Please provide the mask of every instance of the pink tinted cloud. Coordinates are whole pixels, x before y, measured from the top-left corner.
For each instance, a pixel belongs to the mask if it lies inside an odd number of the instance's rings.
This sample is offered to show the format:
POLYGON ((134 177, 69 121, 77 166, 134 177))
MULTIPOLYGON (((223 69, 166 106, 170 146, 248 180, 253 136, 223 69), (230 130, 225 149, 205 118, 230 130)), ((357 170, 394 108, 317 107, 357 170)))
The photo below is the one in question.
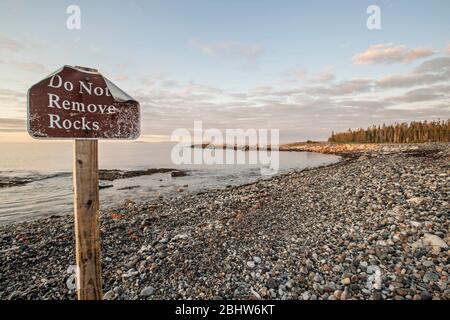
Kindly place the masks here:
POLYGON ((0 35, 0 49, 11 50, 9 51, 17 52, 23 50, 25 47, 20 43, 10 38, 0 35))
POLYGON ((434 54, 433 50, 426 48, 418 48, 408 49, 405 45, 382 44, 377 44, 369 47, 365 52, 359 53, 353 56, 353 62, 356 64, 366 65, 371 64, 375 64, 410 63, 418 59, 428 57, 434 54))

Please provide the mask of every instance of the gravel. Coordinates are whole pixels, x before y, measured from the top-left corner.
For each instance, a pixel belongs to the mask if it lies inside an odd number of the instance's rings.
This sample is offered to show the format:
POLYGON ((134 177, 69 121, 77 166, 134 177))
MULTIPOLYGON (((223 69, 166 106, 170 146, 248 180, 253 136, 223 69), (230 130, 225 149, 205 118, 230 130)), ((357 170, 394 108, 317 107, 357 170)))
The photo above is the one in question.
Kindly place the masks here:
MULTIPOLYGON (((365 152, 363 157, 349 157, 335 165, 286 174, 247 185, 195 194, 176 195, 141 204, 129 201, 119 208, 102 212, 101 219, 103 279, 103 291, 107 299, 301 299, 309 300, 390 299, 428 300, 433 299, 450 299, 449 274, 450 144, 439 145, 420 145, 418 152, 365 152)), ((71 270, 74 263, 73 234, 73 219, 68 215, 0 227, 0 299, 76 299, 71 270)))

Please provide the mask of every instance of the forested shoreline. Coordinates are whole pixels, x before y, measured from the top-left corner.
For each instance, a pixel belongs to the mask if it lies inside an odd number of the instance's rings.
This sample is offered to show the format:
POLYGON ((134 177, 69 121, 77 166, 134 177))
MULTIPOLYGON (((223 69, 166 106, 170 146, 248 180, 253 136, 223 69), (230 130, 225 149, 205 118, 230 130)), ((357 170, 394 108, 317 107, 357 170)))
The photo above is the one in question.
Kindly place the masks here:
POLYGON ((450 142, 450 118, 449 120, 437 121, 427 122, 429 121, 405 123, 396 123, 392 125, 382 125, 374 126, 364 129, 349 130, 345 132, 335 133, 334 131, 328 141, 338 143, 347 143, 351 142, 360 143, 414 143, 437 142, 450 142))

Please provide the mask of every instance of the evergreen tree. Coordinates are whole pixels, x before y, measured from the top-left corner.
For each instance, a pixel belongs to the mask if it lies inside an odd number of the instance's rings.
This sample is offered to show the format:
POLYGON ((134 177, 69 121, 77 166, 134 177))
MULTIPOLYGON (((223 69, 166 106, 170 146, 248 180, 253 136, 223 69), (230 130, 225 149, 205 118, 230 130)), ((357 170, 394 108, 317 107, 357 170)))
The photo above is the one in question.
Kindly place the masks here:
POLYGON ((441 121, 440 120, 428 122, 429 121, 405 123, 397 123, 390 125, 374 126, 370 127, 365 130, 361 128, 354 130, 349 129, 345 132, 339 133, 332 132, 329 142, 351 143, 351 142, 360 143, 413 143, 436 142, 450 142, 450 119, 441 121))

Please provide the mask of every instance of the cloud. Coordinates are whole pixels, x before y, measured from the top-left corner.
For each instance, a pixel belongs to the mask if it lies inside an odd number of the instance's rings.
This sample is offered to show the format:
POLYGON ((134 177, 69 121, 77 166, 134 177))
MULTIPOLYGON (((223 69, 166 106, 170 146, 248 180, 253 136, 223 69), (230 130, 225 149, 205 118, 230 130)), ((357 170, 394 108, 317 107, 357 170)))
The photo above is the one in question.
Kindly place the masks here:
POLYGON ((322 72, 324 73, 320 73, 317 77, 316 80, 320 82, 328 82, 332 81, 336 79, 336 77, 333 73, 329 72, 322 72))
POLYGON ((156 80, 148 78, 143 78, 139 81, 141 81, 141 83, 145 85, 146 86, 147 86, 151 87, 155 85, 156 81, 156 80))
POLYGON ((434 83, 438 81, 440 77, 436 77, 435 75, 418 73, 412 73, 404 75, 393 75, 385 77, 377 81, 377 86, 383 89, 402 88, 430 84, 434 83))
POLYGON ((374 81, 369 79, 353 79, 330 85, 316 85, 312 91, 309 86, 290 89, 270 86, 256 87, 244 93, 238 93, 206 88, 196 85, 190 85, 177 88, 163 88, 159 90, 143 91, 137 97, 141 103, 143 112, 143 134, 170 134, 174 128, 192 128, 193 121, 202 120, 205 128, 280 128, 282 136, 289 131, 289 137, 283 141, 307 139, 326 139, 332 130, 344 130, 350 127, 367 126, 384 122, 419 120, 448 117, 448 109, 442 107, 448 99, 445 92, 449 89, 444 85, 422 90, 411 90, 402 95, 385 98, 378 92, 372 92, 374 81), (409 107, 414 102, 423 104, 409 107))
POLYGON ((168 135, 176 128, 192 128, 193 122, 201 119, 204 123, 204 127, 221 129, 232 128, 280 128, 282 136, 289 132, 289 140, 316 139, 326 139, 332 130, 344 130, 348 128, 365 127, 375 124, 389 123, 401 121, 444 119, 448 118, 450 107, 450 57, 441 57, 437 56, 428 59, 404 74, 393 74, 383 78, 356 78, 337 81, 330 67, 318 73, 313 73, 307 82, 280 83, 276 78, 271 82, 245 90, 237 88, 226 90, 192 82, 185 83, 179 82, 179 86, 165 86, 161 84, 171 78, 164 77, 150 90, 145 86, 136 94, 130 93, 141 102, 143 117, 143 134, 159 134, 168 135), (389 91, 395 88, 394 94, 389 91))
POLYGON ((120 74, 115 76, 114 77, 113 79, 117 81, 125 81, 129 79, 130 78, 126 75, 124 74, 120 74))
POLYGON ((402 75, 391 75, 383 78, 377 81, 377 86, 383 89, 412 87, 422 85, 431 85, 436 83, 450 80, 450 57, 440 57, 425 61, 408 74, 402 75))
POLYGON ((342 106, 344 108, 352 108, 358 110, 362 110, 374 112, 375 111, 381 110, 386 107, 392 104, 390 101, 379 100, 375 99, 375 100, 353 99, 344 99, 338 101, 338 105, 342 106))
POLYGON ((158 73, 150 74, 145 76, 144 78, 140 79, 141 83, 145 85, 147 87, 153 87, 157 85, 166 86, 170 87, 171 84, 176 86, 174 82, 176 81, 174 80, 169 79, 169 73, 159 72, 158 73), (170 81, 173 81, 173 83, 170 83, 170 81))
POLYGON ((25 125, 25 120, 21 119, 9 118, 0 118, 0 132, 17 132, 24 131, 25 129, 26 123, 25 125))
POLYGON ((409 49, 403 45, 383 44, 371 45, 365 52, 354 55, 353 60, 354 63, 363 65, 374 64, 410 63, 418 59, 428 57, 434 54, 433 50, 426 48, 419 48, 409 49))
POLYGON ((160 84, 164 87, 169 88, 178 87, 179 85, 179 83, 177 81, 173 80, 165 80, 160 84))
POLYGON ((436 85, 438 86, 427 87, 411 90, 404 93, 404 95, 389 97, 384 100, 392 104, 407 103, 428 102, 437 100, 441 100, 450 99, 450 85, 436 85))
POLYGON ((241 100, 246 100, 248 96, 246 93, 232 93, 229 95, 233 98, 241 100))
POLYGON ((306 70, 305 70, 301 68, 295 68, 291 70, 290 69, 287 73, 287 77, 288 76, 292 77, 297 80, 301 80, 305 79, 305 78, 307 74, 306 70))
POLYGON ((436 73, 445 72, 449 70, 450 70, 450 57, 439 57, 424 62, 416 68, 415 69, 416 72, 425 73, 436 73))
POLYGON ((196 39, 190 41, 191 46, 200 50, 203 54, 217 58, 227 60, 236 60, 245 62, 247 64, 255 64, 259 58, 264 54, 264 48, 259 44, 247 44, 230 41, 223 41, 212 43, 203 43, 196 39))
POLYGON ((22 70, 35 73, 45 73, 47 72, 47 68, 43 65, 39 63, 27 62, 22 62, 14 61, 12 64, 22 70))
POLYGON ((354 79, 350 80, 346 80, 326 86, 324 85, 312 86, 305 88, 305 92, 309 94, 316 95, 335 96, 339 96, 360 93, 369 92, 373 86, 373 81, 370 79, 354 79))
POLYGON ((25 108, 26 104, 27 93, 25 89, 23 92, 9 89, 0 89, 0 109, 6 111, 10 114, 18 112, 22 113, 25 108))
POLYGON ((26 96, 26 94, 25 93, 14 90, 8 89, 0 89, 0 98, 9 99, 16 99, 25 98, 26 96))
POLYGON ((3 49, 11 51, 16 52, 22 51, 25 47, 25 46, 15 40, 14 40, 2 35, 0 35, 0 49, 3 49))
POLYGON ((249 91, 249 95, 254 96, 269 95, 273 93, 274 92, 274 88, 271 86, 259 86, 255 87, 249 91))
POLYGON ((0 64, 8 65, 16 67, 16 68, 27 72, 38 73, 45 73, 49 71, 47 69, 43 64, 31 62, 23 62, 15 60, 7 60, 9 61, 4 60, 0 60, 0 64))
POLYGON ((326 83, 334 81, 337 78, 333 72, 333 66, 328 66, 322 71, 316 74, 307 75, 309 74, 305 69, 299 68, 294 68, 290 70, 284 74, 287 78, 281 80, 276 83, 281 85, 298 84, 302 80, 307 80, 313 83, 326 83))
POLYGON ((334 81, 336 78, 335 74, 333 73, 333 69, 332 67, 328 67, 314 77, 313 81, 320 82, 327 82, 334 81))
POLYGON ((336 80, 332 68, 327 68, 317 73, 313 73, 303 82, 280 83, 277 79, 249 89, 238 88, 224 89, 194 82, 184 82, 168 74, 147 75, 144 83, 130 94, 141 102, 142 110, 142 131, 144 135, 170 135, 175 128, 192 128, 194 121, 202 120, 205 128, 217 128, 223 130, 227 128, 279 128, 285 142, 296 140, 313 139, 326 139, 333 130, 338 131, 358 127, 365 127, 375 124, 390 123, 398 121, 445 119, 449 116, 450 84, 444 82, 449 80, 450 57, 440 57, 436 56, 428 59, 404 74, 394 74, 380 79, 372 78, 361 78, 336 80), (166 81, 177 81, 176 85, 167 85, 166 81))
POLYGON ((218 88, 206 85, 199 84, 193 81, 192 81, 182 89, 182 92, 187 93, 204 93, 213 95, 216 94, 220 94, 224 91, 223 90, 218 88))

